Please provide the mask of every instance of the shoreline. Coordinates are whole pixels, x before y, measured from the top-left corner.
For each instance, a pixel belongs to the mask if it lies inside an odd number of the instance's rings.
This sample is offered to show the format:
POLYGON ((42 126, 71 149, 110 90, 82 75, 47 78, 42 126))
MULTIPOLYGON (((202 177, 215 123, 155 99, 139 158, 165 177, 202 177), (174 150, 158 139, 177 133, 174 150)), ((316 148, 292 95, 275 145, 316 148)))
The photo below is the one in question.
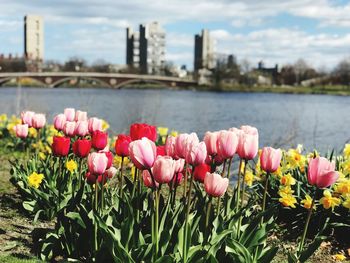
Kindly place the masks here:
MULTIPOLYGON (((151 84, 137 84, 135 85, 123 87, 119 89, 127 89, 146 90, 144 89, 157 90, 161 89, 170 90, 188 90, 202 92, 211 92, 234 93, 265 93, 288 94, 326 95, 345 96, 350 96, 350 86, 331 85, 317 86, 306 86, 308 87, 300 86, 259 86, 229 85, 217 87, 215 86, 197 86, 184 88, 182 87, 165 87, 157 85, 151 84)), ((74 89, 86 88, 87 89, 115 89, 110 87, 104 86, 88 85, 82 84, 84 85, 69 85, 57 87, 57 88, 74 89)), ((28 88, 39 88, 50 89, 52 88, 39 85, 30 85, 26 84, 21 87, 28 88)), ((2 87, 3 88, 17 88, 19 85, 11 85, 0 86, 0 91, 2 87)))

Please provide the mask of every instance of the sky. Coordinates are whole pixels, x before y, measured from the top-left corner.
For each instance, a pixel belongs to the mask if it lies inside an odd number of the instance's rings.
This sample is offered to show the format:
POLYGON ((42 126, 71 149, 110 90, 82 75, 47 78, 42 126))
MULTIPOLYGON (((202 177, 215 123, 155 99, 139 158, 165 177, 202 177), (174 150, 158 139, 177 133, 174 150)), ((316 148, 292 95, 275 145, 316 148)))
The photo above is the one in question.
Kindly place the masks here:
POLYGON ((338 0, 251 0, 240 1, 232 0, 155 0, 149 1, 139 0, 31 0, 0 0, 0 53, 23 54, 23 17, 27 14, 41 15, 44 19, 45 59, 56 60, 62 62, 73 56, 81 57, 91 63, 101 59, 114 64, 125 64, 126 36, 126 26, 137 28, 139 24, 154 21, 159 21, 166 31, 166 59, 178 65, 186 64, 188 68, 193 68, 194 36, 204 28, 209 29, 211 35, 214 39, 216 51, 221 54, 234 54, 239 61, 248 60, 254 67, 261 59, 268 66, 291 64, 301 58, 314 68, 332 69, 339 61, 350 57, 350 1, 338 0))

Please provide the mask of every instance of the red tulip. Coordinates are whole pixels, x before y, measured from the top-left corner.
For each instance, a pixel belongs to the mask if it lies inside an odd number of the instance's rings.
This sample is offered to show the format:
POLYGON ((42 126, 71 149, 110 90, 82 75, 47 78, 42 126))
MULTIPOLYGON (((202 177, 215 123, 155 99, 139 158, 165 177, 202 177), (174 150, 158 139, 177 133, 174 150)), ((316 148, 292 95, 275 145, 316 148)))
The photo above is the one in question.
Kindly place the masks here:
POLYGON ((101 153, 93 152, 94 153, 90 153, 88 157, 88 164, 89 172, 96 175, 102 175, 105 171, 107 167, 108 162, 108 158, 106 157, 105 153, 101 153))
POLYGON ((98 130, 92 133, 92 146, 97 150, 102 150, 107 146, 108 140, 108 134, 105 132, 103 132, 98 130))
POLYGON ((54 136, 53 138, 52 151, 55 156, 62 157, 67 156, 69 152, 70 146, 70 138, 58 136, 54 136))
POLYGON ((46 123, 46 118, 44 114, 34 114, 32 118, 32 122, 31 126, 35 128, 36 129, 40 129, 44 127, 46 123))
POLYGON ((210 131, 206 132, 203 140, 205 144, 207 149, 208 155, 212 155, 212 156, 217 154, 217 144, 218 136, 219 132, 208 132, 210 131))
POLYGON ((317 157, 313 159, 312 158, 309 162, 308 171, 308 181, 311 185, 315 185, 319 188, 324 188, 328 187, 337 181, 337 180, 339 176, 338 172, 335 171, 335 166, 334 162, 330 162, 330 161, 323 157, 317 157))
POLYGON ((66 116, 66 120, 68 121, 72 121, 71 122, 75 120, 75 109, 73 108, 65 108, 64 111, 64 115, 66 116))
POLYGON ((77 139, 73 144, 73 151, 75 155, 81 158, 83 158, 87 157, 90 152, 91 148, 91 141, 86 139, 77 139))
POLYGON ((18 138, 22 138, 22 139, 27 137, 28 133, 28 124, 17 124, 14 128, 15 133, 18 138))
POLYGON ((205 163, 204 163, 195 167, 193 175, 195 180, 200 182, 203 183, 205 178, 206 174, 211 171, 211 166, 205 163))
POLYGON ((86 180, 88 184, 92 185, 96 183, 96 179, 97 179, 95 175, 89 172, 87 172, 85 176, 86 180))
POLYGON ((127 135, 123 134, 119 134, 116 141, 115 146, 115 150, 117 155, 123 157, 129 156, 129 150, 128 148, 131 141, 131 137, 127 135))
POLYGON ((61 131, 62 131, 66 122, 66 116, 63 114, 59 114, 54 117, 54 126, 56 130, 61 131))
POLYGON ((226 192, 229 182, 228 178, 224 178, 220 175, 215 173, 207 173, 204 180, 204 187, 207 194, 213 197, 219 197, 223 195, 226 192))
POLYGON ((165 156, 166 154, 165 150, 165 146, 163 145, 158 145, 157 148, 157 156, 165 156))
POLYGON ((153 165, 155 161, 156 157, 156 146, 154 142, 145 137, 140 140, 138 140, 134 141, 129 144, 129 154, 132 161, 137 168, 142 170, 145 169, 150 169, 153 165))
POLYGON ((175 171, 175 162, 171 157, 167 156, 159 156, 154 163, 152 171, 153 171, 153 175, 155 180, 159 183, 169 183, 172 179, 174 175, 175 171))
POLYGON ((273 173, 274 172, 279 168, 282 156, 282 153, 280 149, 275 149, 271 147, 264 147, 262 150, 260 157, 260 162, 261 168, 265 171, 269 173, 273 173))
POLYGON ((156 127, 145 123, 135 123, 130 126, 130 136, 132 140, 133 141, 141 139, 144 137, 148 138, 149 139, 154 142, 157 140, 157 134, 156 127))
MULTIPOLYGON (((145 186, 149 188, 153 188, 154 184, 153 185, 153 181, 150 174, 148 170, 143 170, 142 175, 143 181, 145 186)), ((158 187, 159 185, 159 183, 155 181, 155 187, 158 187)))
POLYGON ((35 113, 36 112, 30 111, 26 111, 21 113, 22 124, 26 124, 29 126, 27 127, 32 127, 32 119, 35 113))

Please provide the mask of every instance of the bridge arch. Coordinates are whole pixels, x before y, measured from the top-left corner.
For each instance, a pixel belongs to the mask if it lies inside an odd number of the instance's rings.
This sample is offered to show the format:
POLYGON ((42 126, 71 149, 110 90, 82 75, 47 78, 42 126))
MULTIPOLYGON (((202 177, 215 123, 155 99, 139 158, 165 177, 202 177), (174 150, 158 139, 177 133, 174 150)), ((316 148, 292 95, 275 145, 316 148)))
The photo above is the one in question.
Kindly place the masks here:
POLYGON ((172 86, 168 83, 164 81, 148 79, 139 79, 135 78, 137 79, 132 79, 124 81, 121 82, 114 86, 114 88, 121 89, 127 85, 132 84, 141 83, 145 83, 156 84, 167 87, 171 87, 172 86))
POLYGON ((51 87, 58 87, 64 83, 70 80, 79 79, 81 79, 95 81, 104 85, 111 88, 112 87, 111 84, 104 80, 99 78, 90 77, 80 76, 78 77, 74 76, 70 76, 68 77, 64 77, 50 84, 51 87))

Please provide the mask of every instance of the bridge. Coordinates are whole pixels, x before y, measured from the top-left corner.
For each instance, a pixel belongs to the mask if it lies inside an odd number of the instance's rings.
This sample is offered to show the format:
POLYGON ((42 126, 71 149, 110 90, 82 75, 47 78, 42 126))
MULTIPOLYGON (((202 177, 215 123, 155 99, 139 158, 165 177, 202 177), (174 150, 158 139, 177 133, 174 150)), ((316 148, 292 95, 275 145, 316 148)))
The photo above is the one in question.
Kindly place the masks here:
POLYGON ((6 73, 0 73, 0 86, 10 81, 14 80, 18 81, 25 78, 28 78, 36 81, 47 87, 57 87, 75 79, 78 83, 81 80, 86 80, 98 83, 102 86, 119 89, 128 85, 140 83, 145 83, 158 84, 167 87, 173 87, 171 88, 179 87, 183 88, 196 86, 198 83, 192 80, 188 80, 176 77, 172 77, 152 75, 127 74, 117 73, 108 73, 86 72, 13 72, 15 73, 10 72, 6 73))

